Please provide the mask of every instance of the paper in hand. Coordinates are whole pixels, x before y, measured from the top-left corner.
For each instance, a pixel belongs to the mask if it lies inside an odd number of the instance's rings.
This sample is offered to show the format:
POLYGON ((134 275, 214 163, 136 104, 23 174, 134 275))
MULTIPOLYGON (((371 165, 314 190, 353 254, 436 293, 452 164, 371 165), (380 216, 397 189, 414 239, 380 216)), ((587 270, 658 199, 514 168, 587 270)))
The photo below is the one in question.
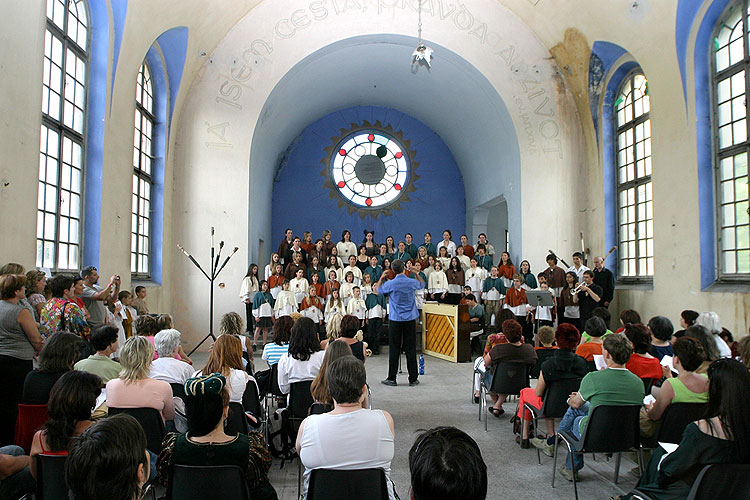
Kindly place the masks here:
POLYGON ((674 369, 673 362, 673 357, 668 355, 664 355, 660 362, 661 366, 666 366, 671 370, 669 371, 675 372, 676 370, 674 369))
POLYGON ((655 403, 656 400, 654 396, 650 394, 649 394, 645 396, 643 400, 643 404, 646 405, 653 403, 655 403))
POLYGON ((602 370, 606 369, 606 363, 604 360, 604 356, 602 355, 593 355, 594 360, 595 364, 597 370, 602 370))

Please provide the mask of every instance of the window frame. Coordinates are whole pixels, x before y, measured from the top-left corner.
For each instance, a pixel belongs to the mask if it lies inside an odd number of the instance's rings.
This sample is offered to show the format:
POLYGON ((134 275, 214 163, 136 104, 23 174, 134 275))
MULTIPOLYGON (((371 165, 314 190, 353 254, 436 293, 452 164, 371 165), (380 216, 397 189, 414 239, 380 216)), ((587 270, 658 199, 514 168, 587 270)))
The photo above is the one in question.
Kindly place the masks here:
MULTIPOLYGON (((617 282, 623 284, 653 284, 653 279, 655 272, 655 252, 645 258, 651 258, 654 262, 654 274, 638 274, 641 256, 639 246, 641 240, 648 241, 648 237, 640 238, 639 223, 651 220, 652 228, 652 236, 650 240, 654 240, 653 205, 653 154, 648 155, 652 160, 651 174, 637 177, 637 165, 638 159, 635 154, 637 141, 635 135, 637 126, 643 124, 648 121, 650 131, 649 140, 653 139, 652 130, 650 124, 650 114, 651 110, 650 95, 646 93, 649 98, 649 111, 631 119, 622 125, 618 125, 618 100, 626 84, 631 84, 631 94, 635 88, 635 77, 643 76, 648 87, 648 79, 641 67, 634 67, 619 83, 615 96, 615 101, 612 105, 612 120, 611 125, 613 129, 613 159, 615 208, 617 259, 617 282), (631 276, 623 276, 623 261, 620 256, 623 243, 621 236, 621 210, 623 206, 620 200, 621 193, 633 188, 635 195, 633 206, 635 211, 635 244, 635 255, 627 257, 635 259, 636 274, 631 276), (619 179, 619 135, 628 130, 632 130, 633 142, 631 146, 634 150, 633 159, 634 179, 621 183, 619 179), (639 199, 638 194, 638 187, 651 184, 651 196, 650 200, 652 213, 651 218, 639 219, 638 214, 639 199)), ((635 100, 631 100, 630 107, 635 106, 635 100)))
MULTIPOLYGON (((85 207, 87 142, 86 133, 88 126, 88 111, 90 84, 90 61, 92 33, 91 28, 91 11, 87 0, 65 0, 62 28, 47 16, 47 4, 56 0, 46 0, 45 5, 45 20, 43 33, 44 38, 49 31, 51 37, 59 40, 62 46, 61 73, 61 88, 59 108, 60 113, 57 120, 41 109, 40 139, 41 137, 41 126, 58 134, 57 147, 58 155, 57 159, 56 202, 54 229, 54 239, 50 240, 44 237, 44 226, 42 226, 42 235, 35 238, 36 243, 42 242, 42 259, 39 267, 44 267, 44 243, 52 241, 54 251, 53 266, 49 269, 53 272, 78 272, 82 267, 84 248, 85 207), (71 242, 62 242, 60 238, 61 219, 62 215, 61 204, 63 188, 60 181, 63 167, 63 144, 66 137, 81 146, 81 165, 80 196, 78 239, 78 250, 77 267, 59 267, 60 247, 61 243, 71 245, 71 242), (68 49, 85 64, 85 82, 84 87, 81 132, 76 131, 73 127, 65 125, 66 69, 68 57, 68 49), (80 4, 86 13, 86 48, 81 48, 79 44, 68 35, 70 2, 80 4)), ((44 180, 40 179, 37 172, 37 184, 51 185, 44 180)), ((37 212, 50 213, 46 209, 40 210, 37 203, 37 212)), ((44 66, 46 56, 43 49, 42 60, 44 66)), ((44 81, 42 81, 43 91, 46 92, 44 81)), ((37 220, 37 234, 40 231, 37 220)), ((39 155, 44 154, 40 147, 39 155)))

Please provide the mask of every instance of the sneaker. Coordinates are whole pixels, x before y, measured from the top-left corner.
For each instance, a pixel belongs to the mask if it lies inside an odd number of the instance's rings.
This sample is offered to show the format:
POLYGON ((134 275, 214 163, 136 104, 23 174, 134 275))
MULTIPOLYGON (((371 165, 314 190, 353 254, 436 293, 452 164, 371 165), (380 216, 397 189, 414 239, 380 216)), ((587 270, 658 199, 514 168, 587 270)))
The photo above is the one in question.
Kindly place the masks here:
POLYGON ((393 380, 389 379, 384 379, 386 380, 382 380, 381 383, 388 386, 397 386, 397 382, 393 380))
POLYGON ((579 479, 577 472, 572 471, 572 470, 567 468, 563 465, 560 470, 560 473, 567 481, 572 482, 574 479, 574 474, 575 476, 575 480, 578 481, 579 479))
POLYGON ((257 346, 258 345, 254 344, 252 346, 252 351, 255 352, 257 351, 257 346))
POLYGON ((419 385, 419 380, 416 380, 409 382, 409 385, 410 387, 419 385))
POLYGON ((541 439, 537 437, 530 438, 530 444, 536 448, 540 450, 549 457, 553 457, 554 453, 554 445, 548 444, 546 439, 541 439))

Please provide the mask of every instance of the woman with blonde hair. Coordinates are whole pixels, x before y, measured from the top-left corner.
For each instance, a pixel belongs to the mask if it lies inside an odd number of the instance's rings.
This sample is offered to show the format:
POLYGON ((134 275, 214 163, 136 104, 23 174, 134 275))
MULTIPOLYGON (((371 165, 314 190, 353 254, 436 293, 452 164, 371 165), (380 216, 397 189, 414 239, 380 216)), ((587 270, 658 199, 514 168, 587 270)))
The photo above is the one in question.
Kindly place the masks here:
POLYGON ((120 352, 120 362, 122 369, 118 377, 107 382, 106 387, 107 406, 111 408, 153 408, 159 411, 164 421, 173 420, 175 415, 172 390, 170 385, 166 382, 154 379, 149 376, 155 348, 145 336, 134 336, 126 340, 120 352))
POLYGON ((280 264, 280 258, 278 253, 273 252, 270 257, 269 264, 266 265, 264 271, 264 280, 268 281, 269 277, 274 273, 275 268, 277 264, 280 264))
POLYGON ((334 312, 330 317, 326 325, 326 334, 327 338, 321 341, 321 348, 325 349, 329 342, 331 342, 341 337, 341 323, 344 315, 338 312, 334 312))
POLYGON ((247 348, 250 338, 244 334, 244 323, 242 318, 237 312, 229 312, 222 316, 219 327, 219 335, 234 335, 240 340, 242 347, 242 356, 244 361, 245 369, 248 373, 254 373, 253 354, 252 348, 247 348))
POLYGON ((208 361, 204 368, 192 376, 205 375, 209 375, 213 373, 221 373, 226 379, 230 397, 230 402, 242 403, 242 396, 245 390, 247 383, 251 380, 257 385, 254 378, 247 373, 244 369, 242 361, 242 346, 239 338, 233 335, 220 335, 212 347, 208 361))

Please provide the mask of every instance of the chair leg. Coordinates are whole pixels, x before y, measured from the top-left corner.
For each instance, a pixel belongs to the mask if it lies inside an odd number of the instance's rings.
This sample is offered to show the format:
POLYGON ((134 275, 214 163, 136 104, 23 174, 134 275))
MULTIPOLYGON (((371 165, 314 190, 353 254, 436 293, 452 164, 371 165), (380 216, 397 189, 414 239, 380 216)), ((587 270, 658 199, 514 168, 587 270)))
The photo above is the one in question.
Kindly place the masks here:
POLYGON ((618 452, 615 459, 614 483, 615 484, 619 483, 618 482, 619 476, 619 471, 621 460, 622 453, 618 452))
POLYGON ((575 469, 574 462, 573 457, 574 459, 574 456, 572 452, 571 455, 571 465, 573 466, 572 471, 573 482, 574 488, 575 499, 578 500, 577 485, 576 477, 577 473, 575 469))
POLYGON ((298 487, 297 498, 300 498, 301 494, 301 479, 302 475, 301 468, 301 459, 298 455, 297 459, 298 465, 298 487))
MULTIPOLYGON (((558 446, 555 446, 553 456, 553 467, 552 482, 552 486, 554 489, 555 485, 556 467, 558 451, 558 446)), ((557 435, 555 435, 555 439, 557 442, 557 435)))

